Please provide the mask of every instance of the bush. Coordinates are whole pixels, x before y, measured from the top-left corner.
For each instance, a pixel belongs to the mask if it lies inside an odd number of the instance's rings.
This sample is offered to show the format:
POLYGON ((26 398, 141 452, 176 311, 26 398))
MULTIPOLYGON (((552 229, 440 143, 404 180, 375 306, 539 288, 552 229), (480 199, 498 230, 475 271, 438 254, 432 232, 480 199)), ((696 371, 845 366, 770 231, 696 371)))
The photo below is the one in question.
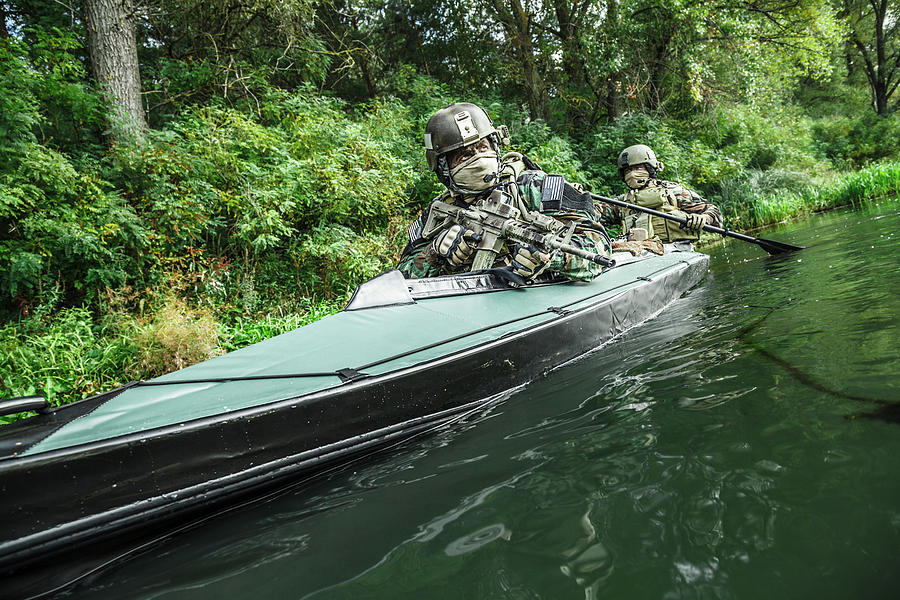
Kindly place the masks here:
POLYGON ((125 336, 115 332, 104 333, 93 323, 90 311, 83 307, 64 308, 54 312, 51 304, 37 307, 34 313, 26 318, 0 326, 0 395, 11 397, 40 394, 55 405, 75 401, 123 384, 130 378, 126 374, 137 353, 137 346, 125 336))
POLYGON ((830 169, 830 165, 822 161, 821 155, 813 141, 810 120, 794 110, 784 107, 772 107, 763 111, 742 105, 720 105, 707 116, 696 119, 693 124, 694 130, 700 132, 705 143, 731 159, 740 168, 761 171, 773 169, 814 172, 830 169))
POLYGON ((881 160, 900 160, 900 146, 896 143, 900 136, 900 116, 897 112, 887 116, 880 116, 873 113, 864 113, 863 117, 830 117, 819 120, 813 125, 813 135, 817 146, 829 159, 841 168, 850 169, 857 169, 869 163, 881 160))
POLYGON ((22 146, 16 169, 0 174, 0 222, 10 234, 0 245, 0 306, 8 311, 41 303, 45 293, 58 287, 62 292, 64 301, 76 306, 95 296, 104 287, 121 285, 129 278, 139 278, 143 261, 141 250, 147 241, 147 234, 133 209, 118 196, 107 192, 95 173, 77 171, 64 155, 38 144, 30 143, 22 146))
POLYGON ((221 353, 217 346, 219 331, 218 324, 209 309, 192 307, 183 299, 174 295, 170 295, 164 299, 162 305, 142 329, 136 340, 137 344, 141 349, 138 370, 144 378, 153 377, 205 360, 221 353))
POLYGON ((84 82, 85 74, 82 58, 79 54, 81 44, 74 33, 59 30, 25 29, 22 39, 7 37, 0 39, 0 168, 9 168, 7 153, 18 149, 20 143, 37 142, 49 145, 62 152, 75 156, 101 152, 100 133, 103 126, 103 103, 99 94, 84 82))
POLYGON ((320 295, 329 300, 346 298, 358 284, 393 266, 389 242, 386 237, 373 234, 359 235, 348 228, 338 225, 328 225, 317 228, 301 237, 297 246, 293 251, 297 265, 298 278, 307 296, 320 295))

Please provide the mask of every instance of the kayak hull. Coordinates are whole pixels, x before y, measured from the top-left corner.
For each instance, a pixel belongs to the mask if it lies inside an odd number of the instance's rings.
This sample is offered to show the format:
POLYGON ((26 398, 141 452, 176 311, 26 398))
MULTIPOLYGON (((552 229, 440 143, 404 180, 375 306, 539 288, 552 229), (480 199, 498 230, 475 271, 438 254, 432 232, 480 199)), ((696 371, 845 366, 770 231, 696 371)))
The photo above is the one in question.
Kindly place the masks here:
MULTIPOLYGON (((650 318, 701 280, 709 266, 706 255, 686 251, 683 257, 655 269, 652 258, 615 269, 631 268, 636 275, 628 284, 614 290, 568 284, 576 301, 569 308, 541 307, 548 315, 523 319, 519 324, 462 347, 434 353, 422 361, 408 360, 406 366, 363 375, 311 393, 74 445, 36 451, 70 422, 60 416, 67 408, 80 412, 75 419, 90 419, 116 398, 101 396, 33 419, 45 421, 45 430, 29 439, 27 426, 20 427, 28 451, 11 453, 0 460, 0 490, 9 503, 0 530, 0 589, 8 588, 3 597, 24 597, 43 592, 101 564, 112 556, 185 525, 274 490, 281 489, 331 467, 450 422, 484 406, 489 399, 532 380, 603 345, 630 328, 650 318), (78 560, 70 569, 59 568, 74 557, 78 560)), ((505 294, 538 294, 537 290, 513 290, 490 293, 492 303, 502 308, 505 294)))

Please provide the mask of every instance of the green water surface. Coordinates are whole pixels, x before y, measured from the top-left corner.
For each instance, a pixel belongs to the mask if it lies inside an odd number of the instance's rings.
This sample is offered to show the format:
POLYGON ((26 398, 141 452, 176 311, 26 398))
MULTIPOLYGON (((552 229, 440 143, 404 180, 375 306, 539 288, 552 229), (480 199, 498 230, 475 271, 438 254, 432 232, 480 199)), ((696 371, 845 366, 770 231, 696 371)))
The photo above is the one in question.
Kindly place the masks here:
POLYGON ((769 258, 760 248, 737 242, 712 246, 711 271, 701 285, 652 320, 612 344, 498 400, 481 414, 304 484, 281 495, 212 520, 97 574, 61 595, 68 598, 267 599, 458 598, 473 599, 900 598, 900 268, 900 203, 893 201, 857 210, 825 214, 758 235, 810 247, 797 253, 769 258))

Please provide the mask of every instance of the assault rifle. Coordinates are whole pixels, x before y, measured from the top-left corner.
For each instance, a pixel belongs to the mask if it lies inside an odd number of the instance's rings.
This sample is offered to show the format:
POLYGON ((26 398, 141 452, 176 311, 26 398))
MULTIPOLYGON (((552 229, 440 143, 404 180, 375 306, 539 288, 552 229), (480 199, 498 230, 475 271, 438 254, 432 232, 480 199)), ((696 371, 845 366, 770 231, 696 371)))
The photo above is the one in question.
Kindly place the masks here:
POLYGON ((523 215, 519 209, 512 205, 512 198, 506 193, 496 189, 491 195, 469 206, 458 206, 437 200, 431 204, 428 218, 422 233, 425 239, 433 237, 441 230, 454 224, 460 225, 475 232, 478 243, 472 267, 472 271, 491 268, 506 241, 532 245, 540 251, 550 254, 558 251, 580 257, 603 266, 612 267, 616 262, 602 255, 590 252, 569 244, 576 223, 570 223, 568 228, 549 215, 530 211, 523 215))

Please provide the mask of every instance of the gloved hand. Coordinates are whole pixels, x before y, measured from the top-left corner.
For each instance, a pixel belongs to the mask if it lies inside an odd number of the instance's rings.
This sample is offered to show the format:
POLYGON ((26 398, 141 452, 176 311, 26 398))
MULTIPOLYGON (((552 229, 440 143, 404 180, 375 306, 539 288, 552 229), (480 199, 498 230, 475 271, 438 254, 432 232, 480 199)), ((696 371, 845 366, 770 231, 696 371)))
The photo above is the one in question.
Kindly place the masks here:
POLYGON ((527 280, 533 279, 548 267, 551 259, 549 254, 539 251, 535 246, 528 244, 517 244, 514 249, 515 250, 511 265, 512 272, 527 280))
POLYGON ((475 249, 478 236, 474 231, 465 228, 459 224, 456 224, 446 229, 437 236, 432 243, 432 247, 435 253, 445 258, 454 266, 459 266, 466 263, 475 249))
POLYGON ((680 226, 682 229, 693 232, 700 232, 703 226, 709 224, 706 215, 695 213, 686 213, 685 215, 686 223, 680 226))

